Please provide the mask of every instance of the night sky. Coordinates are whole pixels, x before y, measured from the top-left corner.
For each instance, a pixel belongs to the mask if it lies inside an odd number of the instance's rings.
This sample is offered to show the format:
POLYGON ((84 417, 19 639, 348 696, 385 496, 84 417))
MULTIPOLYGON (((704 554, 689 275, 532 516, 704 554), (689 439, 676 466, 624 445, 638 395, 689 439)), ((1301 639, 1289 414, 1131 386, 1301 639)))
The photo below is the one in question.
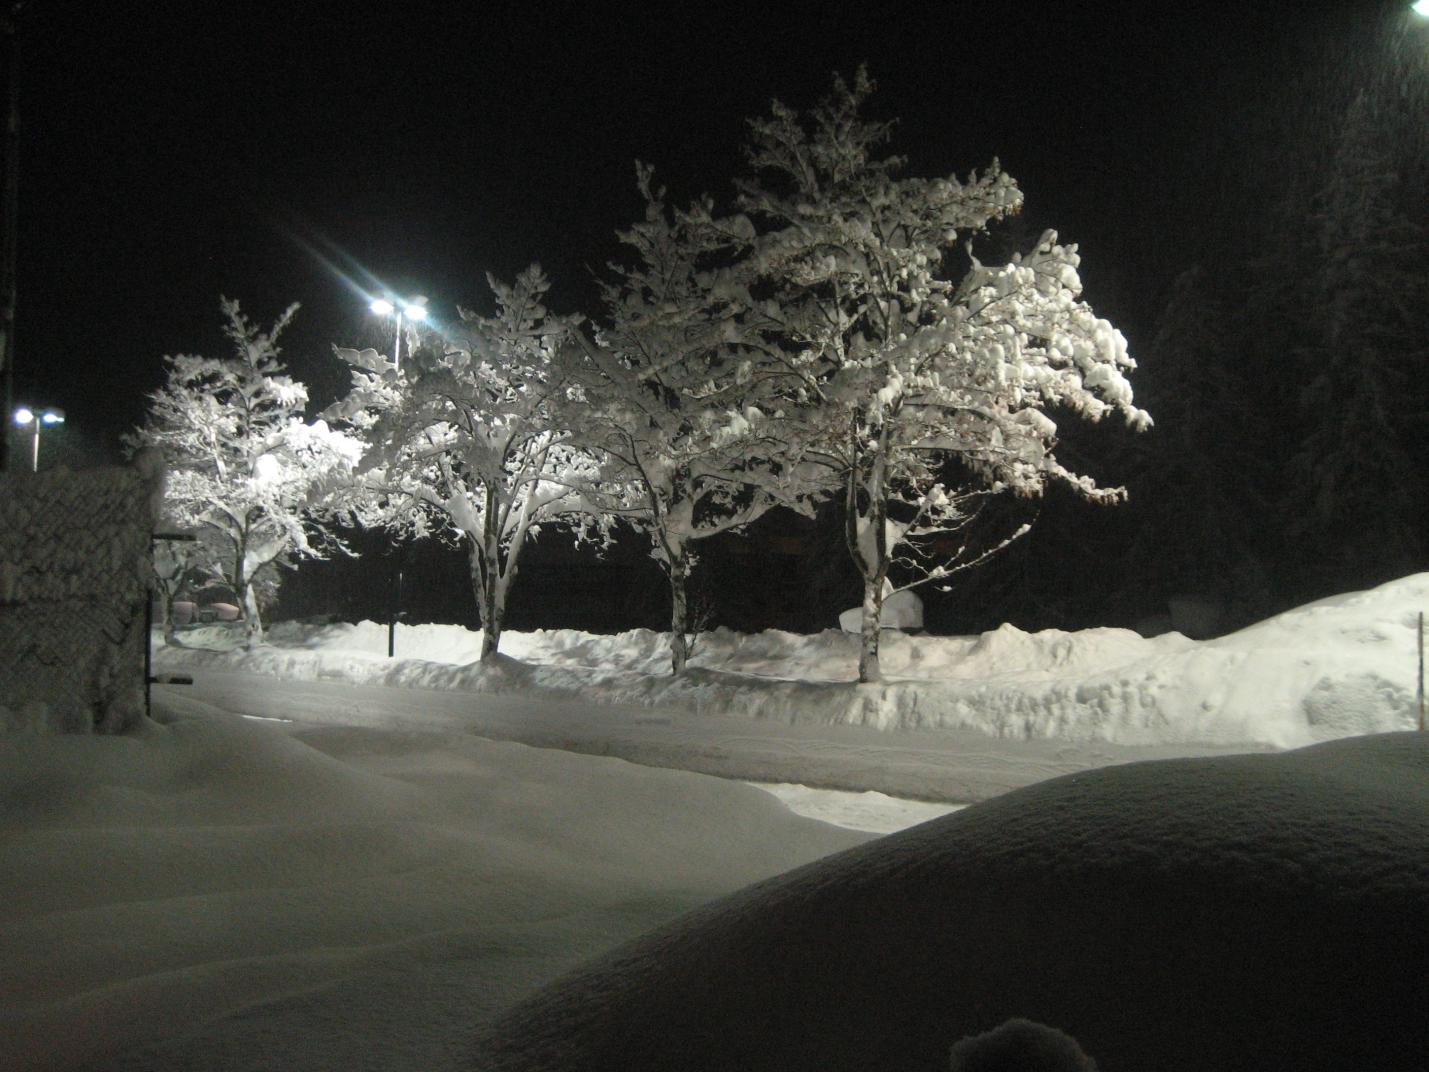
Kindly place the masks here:
MULTIPOLYGON (((68 424, 49 433, 49 460, 73 463, 119 457, 119 435, 139 424, 167 353, 223 354, 219 296, 235 298, 264 325, 294 301, 303 307, 283 343, 290 372, 310 386, 315 412, 345 388, 347 373, 331 354, 332 344, 387 346, 387 330, 365 308, 373 290, 426 295, 436 315, 454 317, 457 304, 488 309, 487 272, 509 278, 535 260, 553 277, 553 310, 597 315, 595 276, 621 252, 614 233, 640 213, 633 162, 648 161, 677 203, 706 192, 727 203, 750 116, 765 114, 772 98, 806 109, 864 62, 878 85, 871 113, 898 120, 892 147, 918 176, 965 174, 998 159, 1025 191, 1024 240, 1051 226, 1081 247, 1087 300, 1126 333, 1134 356, 1148 353, 1177 275, 1197 263, 1215 279, 1254 262, 1277 196, 1326 165, 1348 101, 1361 81, 1429 77, 1429 22, 1416 21, 1403 0, 1171 5, 1152 3, 923 4, 706 6, 400 5, 379 20, 349 5, 88 4, 30 0, 21 21, 21 123, 16 402, 64 407, 68 424)), ((1200 514, 1207 533, 1193 532, 1174 513, 1187 486, 1161 477, 1122 445, 1101 478, 1133 484, 1133 508, 1104 523, 1079 506, 1051 501, 1035 538, 951 599, 947 629, 1013 620, 1038 625, 1130 621, 1186 586, 1261 592, 1241 606, 1241 621, 1399 569, 1371 545, 1335 577, 1307 567, 1298 578, 1276 577, 1276 561, 1311 561, 1268 461, 1243 499, 1200 514), (1085 599, 1066 594, 1069 576, 1136 543, 1149 581, 1112 602, 1091 582, 1085 599), (1201 550, 1235 536, 1266 580, 1242 583, 1201 550)), ((1188 399, 1180 415, 1193 453, 1218 442, 1217 424, 1240 420, 1188 399)), ((1256 373, 1269 421, 1293 412, 1298 384, 1278 381, 1274 348, 1256 373)), ((1146 364, 1134 381, 1156 413, 1176 387, 1146 364)), ((732 544, 724 567, 708 559, 716 587, 723 569, 753 591, 749 560, 732 544)), ((834 576, 821 611, 784 627, 814 627, 850 596, 834 576)), ((1179 462, 1175 422, 1161 422, 1162 464, 1179 462)), ((459 556, 429 588, 463 589, 459 556)), ((1257 450, 1297 433, 1288 424, 1235 449, 1257 450)), ((659 598, 627 618, 659 624, 659 598)), ((771 624, 767 608, 752 608, 740 627, 771 624)), ((1232 459, 1232 483, 1257 466, 1232 459)), ((1259 330, 1240 313, 1242 342, 1259 330)))
POLYGON ((764 113, 772 97, 806 107, 827 89, 831 75, 867 62, 880 87, 875 109, 900 119, 895 145, 918 174, 965 172, 997 156, 1025 188, 1030 228, 1052 225, 1083 247, 1089 298, 1136 340, 1177 265, 1174 244, 1193 241, 1201 147, 1239 121, 1227 98, 1264 76, 1264 66, 1289 37, 1342 23, 1347 5, 1227 5, 1217 14, 1141 4, 768 5, 757 18, 728 5, 666 6, 618 15, 600 5, 401 5, 379 20, 328 4, 197 5, 190 3, 99 5, 33 0, 20 23, 23 58, 17 400, 65 408, 69 436, 106 445, 143 418, 142 394, 158 385, 164 353, 221 351, 219 295, 234 297, 265 323, 293 300, 303 305, 284 356, 321 403, 343 384, 329 344, 362 341, 377 329, 342 276, 427 294, 438 311, 485 300, 485 272, 508 276, 537 260, 555 277, 554 302, 563 311, 594 312, 592 274, 620 252, 612 234, 638 211, 632 161, 649 160, 677 198, 728 192, 748 116, 764 113))

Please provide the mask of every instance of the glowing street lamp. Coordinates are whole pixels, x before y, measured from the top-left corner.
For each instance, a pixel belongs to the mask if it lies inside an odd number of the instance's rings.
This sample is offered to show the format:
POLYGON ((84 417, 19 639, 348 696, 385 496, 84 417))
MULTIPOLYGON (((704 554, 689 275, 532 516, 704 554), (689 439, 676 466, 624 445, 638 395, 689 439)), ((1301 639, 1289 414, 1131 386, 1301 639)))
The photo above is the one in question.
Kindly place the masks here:
POLYGON ((1429 0, 1415 0, 1411 7, 1414 12, 1418 15, 1425 18, 1429 18, 1429 0))
POLYGON ((400 355, 403 318, 413 321, 420 321, 426 318, 427 313, 425 297, 418 296, 408 301, 380 298, 373 300, 369 307, 371 311, 381 316, 394 316, 396 325, 393 359, 395 366, 400 370, 400 355))
POLYGON ((63 410, 48 408, 38 411, 22 406, 13 411, 13 420, 16 425, 32 427, 32 448, 31 452, 32 472, 37 472, 38 466, 40 437, 42 427, 63 424, 65 419, 63 410))

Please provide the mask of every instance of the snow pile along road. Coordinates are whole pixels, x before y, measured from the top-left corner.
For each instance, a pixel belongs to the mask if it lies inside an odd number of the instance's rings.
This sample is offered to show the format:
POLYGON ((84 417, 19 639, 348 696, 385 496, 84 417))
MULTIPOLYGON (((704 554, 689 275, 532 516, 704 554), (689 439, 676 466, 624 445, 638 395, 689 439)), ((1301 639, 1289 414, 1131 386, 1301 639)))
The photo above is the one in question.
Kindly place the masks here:
POLYGON ((883 638, 884 684, 856 686, 857 637, 833 631, 807 636, 772 631, 750 636, 719 630, 702 637, 689 673, 670 678, 664 636, 644 630, 603 637, 566 630, 505 634, 501 658, 477 665, 478 636, 456 626, 398 626, 396 660, 385 659, 387 629, 379 624, 274 627, 268 647, 252 652, 197 649, 229 646, 221 631, 187 633, 182 647, 159 652, 164 669, 204 665, 254 671, 286 678, 493 692, 539 692, 597 702, 658 706, 697 713, 708 711, 795 723, 845 723, 890 730, 967 727, 1001 737, 1100 740, 1125 744, 1255 742, 1287 748, 1357 734, 1410 728, 1415 722, 1416 618, 1429 604, 1429 574, 1418 574, 1369 591, 1322 600, 1220 639, 1196 643, 1176 633, 1149 640, 1119 628, 1026 633, 1008 624, 977 637, 908 636, 891 632, 883 638))

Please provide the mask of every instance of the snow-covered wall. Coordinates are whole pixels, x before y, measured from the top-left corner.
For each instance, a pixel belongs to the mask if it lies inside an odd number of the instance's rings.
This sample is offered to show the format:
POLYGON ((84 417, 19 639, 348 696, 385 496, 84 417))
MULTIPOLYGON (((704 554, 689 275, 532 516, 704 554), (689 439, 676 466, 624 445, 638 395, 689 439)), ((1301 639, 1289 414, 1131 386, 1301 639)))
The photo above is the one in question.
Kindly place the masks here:
POLYGON ((41 472, 0 474, 0 731, 117 732, 135 723, 143 712, 145 607, 149 589, 150 540, 154 527, 159 474, 148 469, 111 467, 75 472, 62 469, 41 472))

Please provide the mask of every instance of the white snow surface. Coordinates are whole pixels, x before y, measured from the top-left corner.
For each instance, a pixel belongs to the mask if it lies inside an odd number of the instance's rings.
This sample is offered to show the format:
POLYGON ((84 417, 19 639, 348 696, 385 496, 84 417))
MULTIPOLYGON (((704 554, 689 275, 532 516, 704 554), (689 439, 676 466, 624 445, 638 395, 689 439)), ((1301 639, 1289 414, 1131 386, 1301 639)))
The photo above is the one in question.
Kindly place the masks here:
MULTIPOLYGON (((1429 734, 1372 735, 1285 754, 1124 764, 1130 758, 1215 748, 1110 744, 1106 737, 1156 738, 1080 698, 1086 682, 1135 677, 1156 702, 1252 740, 1362 732, 1407 716, 1414 664, 1414 617, 1429 594, 1424 576, 1303 608, 1221 641, 1143 640, 1119 630, 1028 634, 1005 628, 978 638, 885 637, 893 682, 867 689, 847 684, 857 652, 839 634, 705 637, 691 682, 670 684, 658 635, 514 634, 510 656, 478 669, 470 633, 436 626, 398 632, 419 658, 387 660, 380 626, 279 627, 276 646, 253 653, 167 650, 159 669, 195 668, 196 686, 156 688, 156 720, 125 737, 0 733, 0 1067, 9 1072, 112 1072, 638 1068, 945 1069, 949 1045, 1021 1016, 1069 1033, 1105 1068, 1407 1068, 1428 1049, 1422 964, 1429 963, 1429 734), (892 775, 949 800, 992 799, 880 840, 794 815, 770 793, 844 821, 864 807, 883 828, 917 820, 908 801, 821 797, 795 785, 762 787, 558 750, 579 735, 589 751, 635 742, 643 763, 683 753, 736 777, 887 788, 892 775), (1085 740, 998 739, 934 718, 849 725, 841 696, 874 697, 878 710, 945 711, 943 689, 978 696, 1063 697, 1059 725, 1085 740), (519 732, 553 748, 489 739, 519 732), (754 754, 768 773, 734 773, 754 754), (1123 765, 1037 780, 1118 759, 1123 765)), ((1166 741, 1195 735, 1153 719, 1166 741)))
POLYGON ((688 673, 671 678, 665 636, 644 630, 603 636, 562 629, 503 634, 501 659, 477 665, 478 634, 454 626, 397 626, 395 659, 387 659, 387 626, 377 624, 277 625, 269 633, 270 646, 253 652, 195 649, 232 647, 222 630, 185 633, 185 647, 160 651, 157 664, 164 669, 203 666, 243 669, 300 681, 323 679, 421 688, 535 694, 698 713, 715 711, 789 723, 848 724, 887 730, 975 729, 996 737, 1063 739, 1137 745, 1164 743, 1259 744, 1287 748, 1351 735, 1409 729, 1416 723, 1416 616, 1429 605, 1429 574, 1418 574, 1366 591, 1321 600, 1222 638, 1197 642, 1175 633, 1151 639, 1115 628, 1027 633, 1008 624, 974 638, 884 634, 881 651, 885 682, 855 686, 858 638, 833 630, 808 636, 772 631, 749 635, 720 630, 701 636, 688 673))
POLYGON ((9 1072, 72 1070, 456 1069, 476 1025, 575 963, 713 898, 869 837, 794 815, 767 792, 735 782, 459 734, 334 726, 299 727, 221 714, 180 696, 160 702, 166 721, 129 736, 24 736, 0 738, 0 1067, 9 1072))
POLYGON ((883 834, 895 832, 960 810, 964 805, 920 801, 893 797, 877 791, 852 792, 812 788, 801 784, 781 783, 749 783, 772 794, 795 813, 851 829, 883 834))
MULTIPOLYGON (((891 591, 892 585, 885 580, 885 591, 880 620, 882 630, 921 630, 924 626, 923 606, 921 598, 911 590, 891 591)), ((840 630, 856 635, 861 632, 863 608, 860 604, 841 613, 839 617, 840 630)))
MULTIPOLYGON (((704 907, 583 967, 502 1016, 478 1039, 478 1072, 667 1072, 855 1072, 947 1069, 949 1046, 1019 1017, 1066 1032, 1104 1069, 1198 1072, 1209 1069, 1414 1069, 1429 1051, 1424 965, 1429 964, 1429 733, 1403 733, 1337 741, 1283 754, 1162 761, 1109 767, 1042 782, 818 862, 704 907)), ((1078 1068, 1078 1064, 989 1061, 960 1068, 1078 1068)))

